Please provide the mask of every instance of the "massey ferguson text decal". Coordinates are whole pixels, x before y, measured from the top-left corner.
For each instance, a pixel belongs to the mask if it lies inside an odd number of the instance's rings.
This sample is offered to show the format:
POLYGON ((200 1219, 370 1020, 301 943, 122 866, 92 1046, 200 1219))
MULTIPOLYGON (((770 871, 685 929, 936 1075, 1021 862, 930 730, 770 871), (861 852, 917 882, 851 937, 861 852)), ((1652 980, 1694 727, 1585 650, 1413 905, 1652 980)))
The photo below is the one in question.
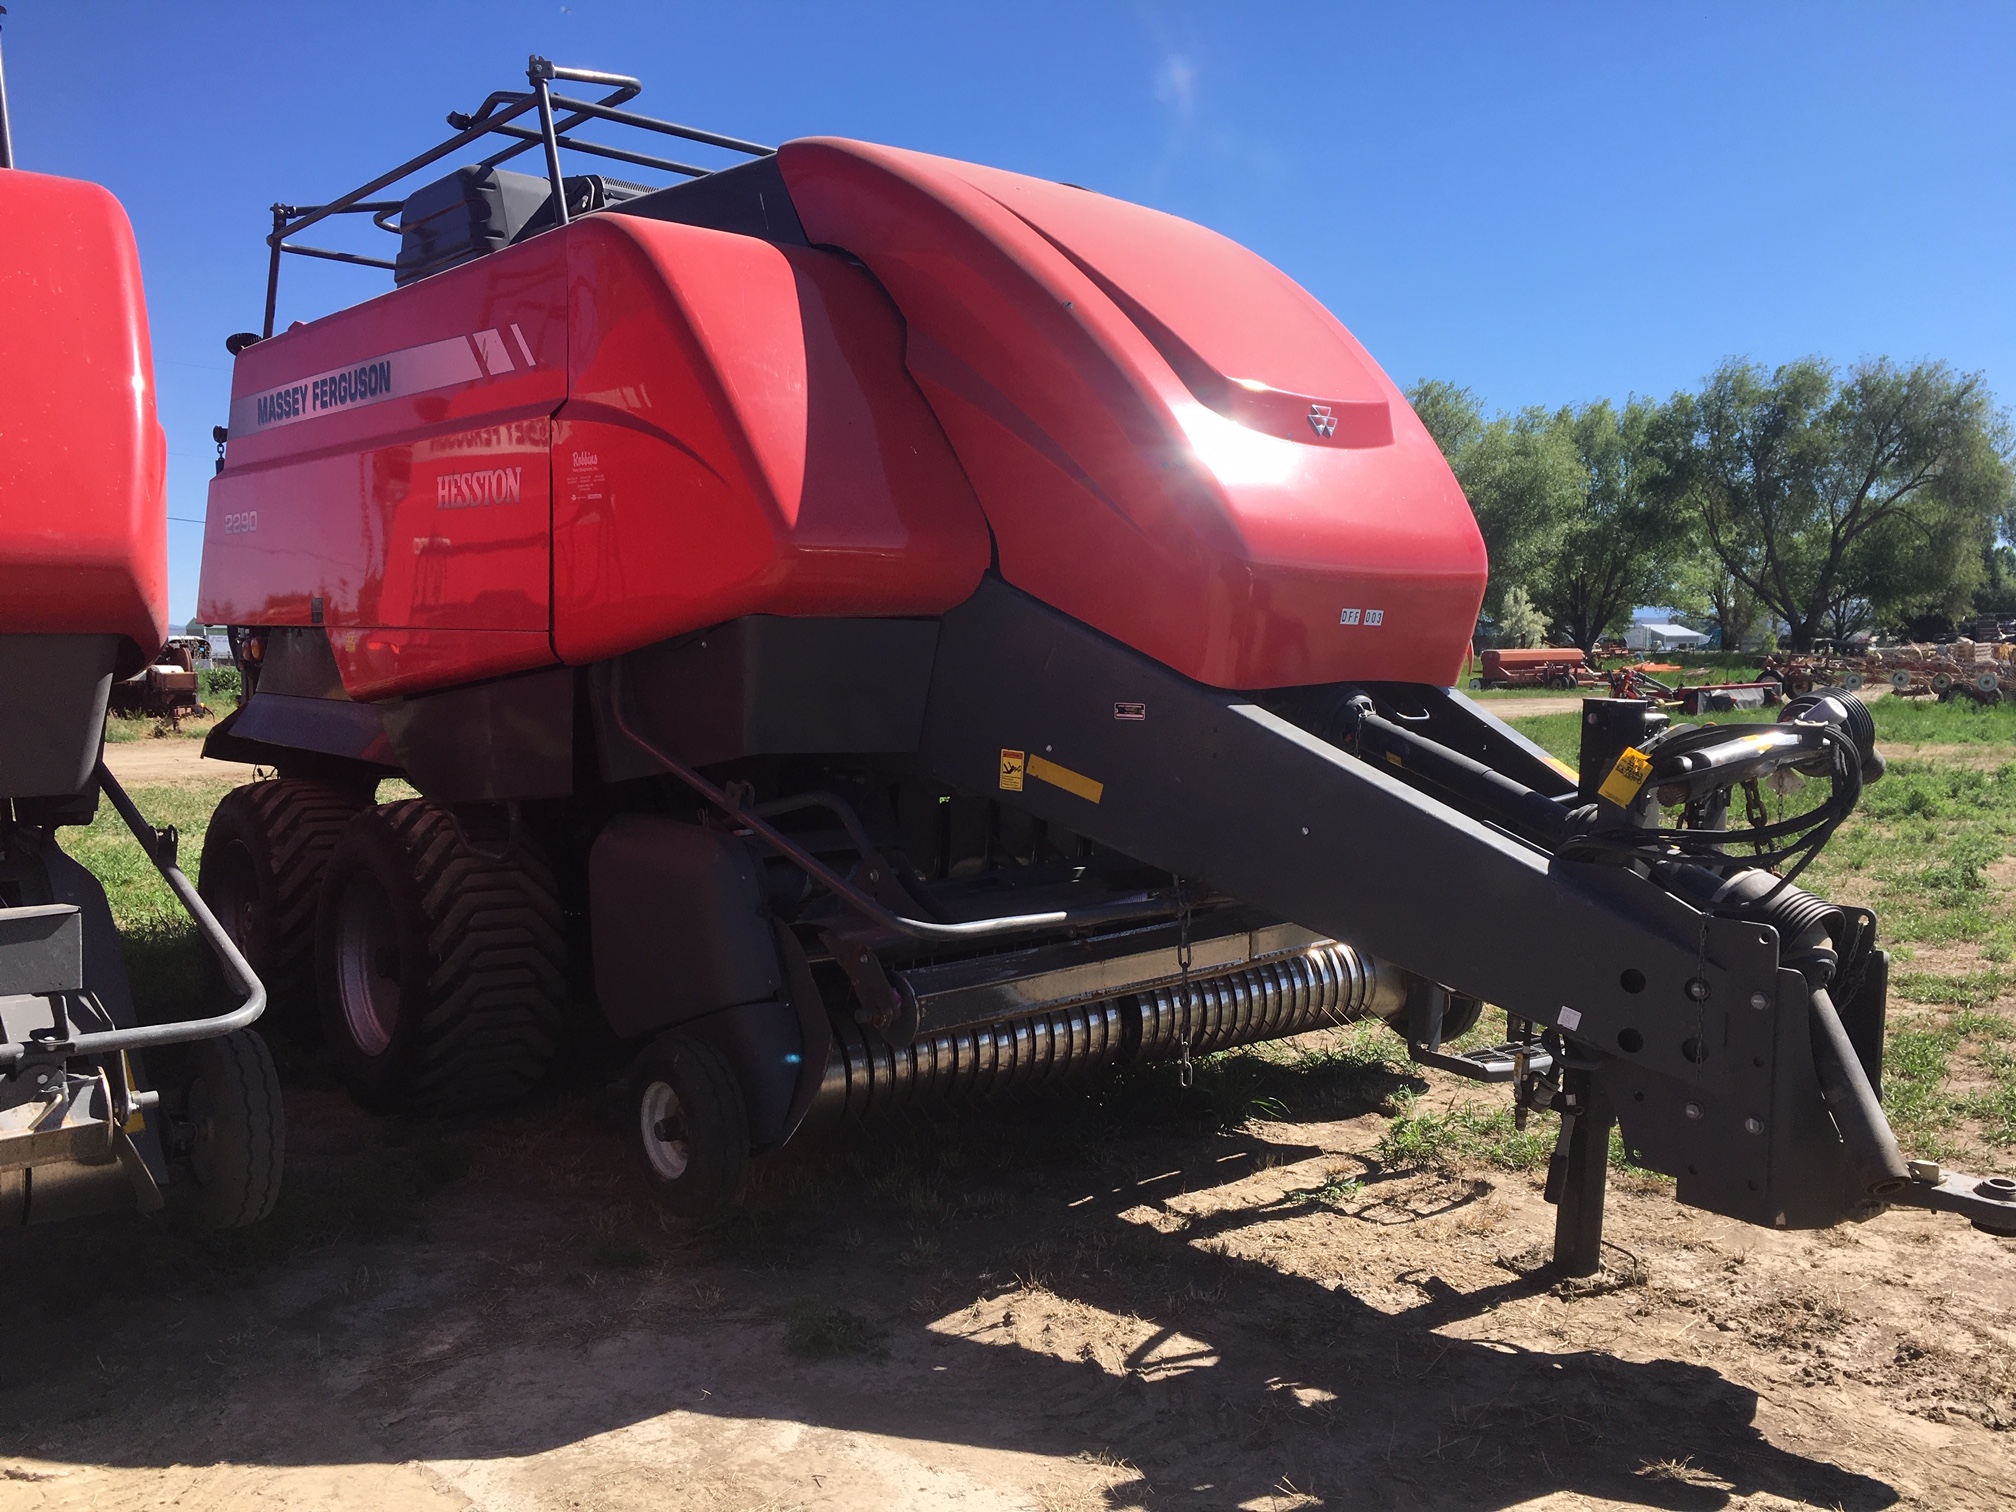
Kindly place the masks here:
MULTIPOLYGON (((518 366, 502 333, 488 329, 397 351, 233 399, 229 429, 238 434, 248 434, 390 399, 461 384, 513 371, 518 366)), ((527 367, 535 365, 523 334, 514 323, 508 329, 527 367)))
POLYGON ((261 428, 283 420, 388 396, 392 387, 391 361, 384 360, 316 378, 308 383, 291 386, 256 396, 257 423, 261 428))
POLYGON ((513 466, 441 474, 436 480, 436 507, 444 509, 477 507, 489 505, 518 504, 521 499, 522 467, 513 466))

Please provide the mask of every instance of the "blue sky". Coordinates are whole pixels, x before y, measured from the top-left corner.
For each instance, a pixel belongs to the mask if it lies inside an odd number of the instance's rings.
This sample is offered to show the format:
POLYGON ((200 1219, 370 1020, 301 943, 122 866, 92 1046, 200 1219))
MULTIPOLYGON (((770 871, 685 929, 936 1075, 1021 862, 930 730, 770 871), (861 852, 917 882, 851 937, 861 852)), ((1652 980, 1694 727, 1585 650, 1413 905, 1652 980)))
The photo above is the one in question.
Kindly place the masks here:
MULTIPOLYGON (((1922 5, 1496 4, 655 4, 632 0, 142 4, 135 0, 10 0, 3 42, 20 165, 106 183, 133 215, 147 279, 174 516, 199 520, 230 377, 222 337, 258 325, 267 204, 332 197, 447 135, 442 116, 522 80, 526 53, 641 76, 652 113, 766 141, 830 133, 895 143, 1081 184, 1200 220, 1256 248, 1325 300, 1402 385, 1427 374, 1459 381, 1502 408, 1690 386, 1726 355, 1933 358, 1984 374, 2006 404, 2016 396, 2016 8, 1995 2, 1922 5)), ((389 275, 289 261, 280 318, 307 318, 378 291, 389 275)), ((171 524, 172 614, 193 612, 201 528, 171 524)))

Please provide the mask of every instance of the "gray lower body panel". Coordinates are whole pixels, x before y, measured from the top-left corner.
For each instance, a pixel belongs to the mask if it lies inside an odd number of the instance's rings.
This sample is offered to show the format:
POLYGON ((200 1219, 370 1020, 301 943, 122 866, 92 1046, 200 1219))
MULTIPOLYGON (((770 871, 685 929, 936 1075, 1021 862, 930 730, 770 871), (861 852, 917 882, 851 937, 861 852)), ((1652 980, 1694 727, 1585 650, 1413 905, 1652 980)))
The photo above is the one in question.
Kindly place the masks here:
POLYGON ((0 722, 0 799, 55 797, 81 793, 89 784, 102 742, 105 716, 114 667, 123 638, 116 635, 57 634, 50 635, 0 634, 0 708, 9 712, 0 722))

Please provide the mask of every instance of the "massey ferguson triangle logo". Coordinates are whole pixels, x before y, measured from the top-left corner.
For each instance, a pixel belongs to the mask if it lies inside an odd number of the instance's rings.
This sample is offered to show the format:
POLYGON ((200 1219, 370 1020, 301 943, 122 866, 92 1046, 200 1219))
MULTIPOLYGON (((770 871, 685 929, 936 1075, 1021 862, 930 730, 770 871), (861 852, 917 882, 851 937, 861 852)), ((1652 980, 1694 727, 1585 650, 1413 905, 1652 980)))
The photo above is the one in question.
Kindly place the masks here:
POLYGON ((1327 439, 1333 436, 1338 423, 1330 405, 1311 404, 1308 420, 1319 437, 1327 439))

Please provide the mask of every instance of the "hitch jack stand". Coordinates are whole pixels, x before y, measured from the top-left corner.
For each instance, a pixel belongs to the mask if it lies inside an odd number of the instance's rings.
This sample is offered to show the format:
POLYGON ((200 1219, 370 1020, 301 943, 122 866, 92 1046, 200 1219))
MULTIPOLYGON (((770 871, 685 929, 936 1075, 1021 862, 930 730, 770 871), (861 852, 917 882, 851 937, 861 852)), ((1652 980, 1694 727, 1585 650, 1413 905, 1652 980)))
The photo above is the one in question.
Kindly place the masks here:
POLYGON ((1553 1261, 1558 1272, 1574 1278, 1595 1275, 1600 1267, 1610 1133, 1615 1120, 1614 1111, 1591 1071, 1572 1067, 1564 1071, 1563 1088, 1557 1104, 1562 1119, 1556 1148, 1551 1159, 1544 1197, 1557 1206, 1553 1261))

